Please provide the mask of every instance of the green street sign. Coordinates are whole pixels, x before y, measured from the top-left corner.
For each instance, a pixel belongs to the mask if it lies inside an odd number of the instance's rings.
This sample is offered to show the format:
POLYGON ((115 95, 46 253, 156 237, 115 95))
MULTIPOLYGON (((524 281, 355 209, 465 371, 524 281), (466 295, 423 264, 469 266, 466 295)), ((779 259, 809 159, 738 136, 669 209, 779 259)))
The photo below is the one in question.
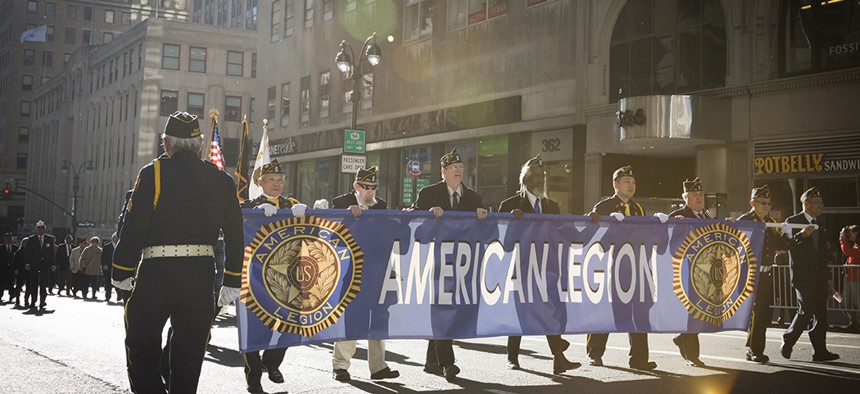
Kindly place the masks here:
POLYGON ((365 153, 365 130, 358 130, 344 129, 344 134, 343 153, 365 153))

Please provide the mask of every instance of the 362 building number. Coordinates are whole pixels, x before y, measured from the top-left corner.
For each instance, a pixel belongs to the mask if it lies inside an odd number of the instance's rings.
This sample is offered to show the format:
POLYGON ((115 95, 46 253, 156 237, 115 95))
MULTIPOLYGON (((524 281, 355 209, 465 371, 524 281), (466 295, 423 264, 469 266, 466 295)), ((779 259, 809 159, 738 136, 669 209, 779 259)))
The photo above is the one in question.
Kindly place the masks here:
POLYGON ((542 140, 543 147, 542 148, 542 152, 555 152, 560 151, 561 139, 559 138, 551 138, 542 140))

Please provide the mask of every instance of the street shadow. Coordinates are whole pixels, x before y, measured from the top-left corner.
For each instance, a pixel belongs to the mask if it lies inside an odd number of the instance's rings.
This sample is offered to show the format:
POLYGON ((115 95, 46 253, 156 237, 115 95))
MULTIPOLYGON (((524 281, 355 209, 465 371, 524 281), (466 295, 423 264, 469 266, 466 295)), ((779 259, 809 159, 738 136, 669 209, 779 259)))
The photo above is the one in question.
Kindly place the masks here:
MULTIPOLYGON (((386 349, 384 359, 386 362, 393 363, 400 365, 423 367, 423 362, 412 361, 415 357, 409 357, 386 349)), ((367 341, 363 340, 359 340, 355 353, 352 358, 355 359, 367 361, 368 360, 367 341)), ((329 343, 322 343, 307 346, 319 349, 324 349, 329 351, 333 351, 333 344, 329 343)), ((396 369, 393 365, 391 369, 396 369)))
MULTIPOLYGON (((485 353, 498 354, 504 356, 507 354, 507 349, 505 345, 499 345, 470 342, 455 341, 454 340, 454 345, 467 350, 473 350, 485 353)), ((547 354, 549 350, 545 353, 543 353, 521 348, 519 353, 520 357, 526 356, 537 359, 546 360, 552 360, 552 356, 547 354)))
POLYGON ((38 316, 40 316, 52 314, 56 311, 55 310, 41 309, 37 309, 31 308, 22 313, 25 315, 38 316))
POLYGON ((207 352, 204 360, 228 367, 244 367, 244 360, 241 353, 235 350, 210 344, 207 347, 207 352))

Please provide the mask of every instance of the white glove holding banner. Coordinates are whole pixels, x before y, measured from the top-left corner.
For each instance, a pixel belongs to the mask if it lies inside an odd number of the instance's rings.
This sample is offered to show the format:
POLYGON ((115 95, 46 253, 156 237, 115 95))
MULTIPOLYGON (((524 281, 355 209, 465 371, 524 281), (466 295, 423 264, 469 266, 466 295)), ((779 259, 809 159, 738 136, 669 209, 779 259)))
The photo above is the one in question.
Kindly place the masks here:
POLYGON ((305 216, 305 212, 307 208, 307 205, 303 204, 299 203, 301 204, 294 204, 291 209, 292 213, 294 217, 301 217, 305 216))
POLYGON ((118 289, 126 291, 131 291, 133 287, 133 283, 132 282, 134 278, 132 276, 121 281, 118 281, 111 279, 111 282, 112 286, 118 289))
POLYGON ((653 216, 657 217, 660 221, 662 223, 666 223, 669 217, 667 214, 660 212, 658 212, 653 215, 653 216))
POLYGON ((618 212, 613 212, 608 215, 614 218, 618 221, 620 222, 623 221, 625 216, 622 213, 618 212))
POLYGON ((270 217, 276 214, 278 209, 273 205, 269 203, 265 203, 258 206, 257 205, 257 209, 261 209, 263 210, 266 217, 270 217))
POLYGON ((220 291, 218 306, 220 307, 232 304, 239 299, 240 295, 240 289, 238 288, 223 286, 220 291))

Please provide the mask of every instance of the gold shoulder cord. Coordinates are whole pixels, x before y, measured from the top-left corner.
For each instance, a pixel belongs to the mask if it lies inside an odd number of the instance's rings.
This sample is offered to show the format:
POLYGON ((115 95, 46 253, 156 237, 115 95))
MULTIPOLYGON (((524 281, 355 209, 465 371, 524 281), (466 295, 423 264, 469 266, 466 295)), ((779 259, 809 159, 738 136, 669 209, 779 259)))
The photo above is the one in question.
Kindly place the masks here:
POLYGON ((160 179, 160 161, 155 159, 154 164, 154 179, 155 187, 154 191, 153 212, 154 212, 157 205, 161 190, 160 179))

